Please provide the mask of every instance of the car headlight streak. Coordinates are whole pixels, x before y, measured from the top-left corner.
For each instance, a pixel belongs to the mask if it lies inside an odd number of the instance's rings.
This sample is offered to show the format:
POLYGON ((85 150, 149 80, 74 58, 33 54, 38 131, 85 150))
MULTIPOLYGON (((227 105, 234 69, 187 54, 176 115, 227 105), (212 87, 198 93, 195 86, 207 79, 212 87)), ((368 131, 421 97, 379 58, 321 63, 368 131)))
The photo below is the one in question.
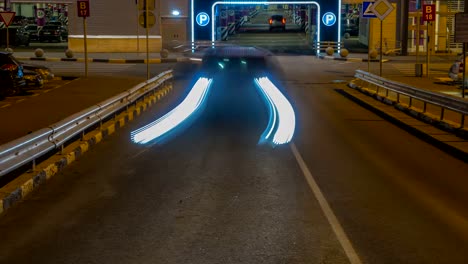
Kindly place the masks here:
POLYGON ((290 103, 287 99, 273 83, 266 77, 256 78, 255 83, 260 89, 265 98, 268 103, 270 111, 270 120, 266 130, 262 135, 262 141, 271 139, 273 143, 277 145, 289 143, 291 140, 294 133, 296 120, 294 111, 290 103))
POLYGON ((133 142, 143 144, 159 138, 169 132, 188 118, 200 107, 206 98, 213 79, 203 78, 199 78, 185 99, 176 107, 168 113, 155 121, 131 133, 131 138, 133 142))

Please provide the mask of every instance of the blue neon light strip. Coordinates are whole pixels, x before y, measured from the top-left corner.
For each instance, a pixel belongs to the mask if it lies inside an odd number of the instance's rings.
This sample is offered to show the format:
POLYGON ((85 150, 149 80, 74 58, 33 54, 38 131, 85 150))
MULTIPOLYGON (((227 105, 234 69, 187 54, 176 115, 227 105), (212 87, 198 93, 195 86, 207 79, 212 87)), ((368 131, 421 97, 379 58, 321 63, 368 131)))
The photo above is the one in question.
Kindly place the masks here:
POLYGON ((291 104, 275 85, 266 77, 256 78, 255 82, 260 89, 265 98, 268 103, 270 111, 270 118, 268 126, 262 135, 261 141, 266 141, 271 140, 273 144, 279 145, 289 143, 292 139, 295 129, 295 122, 296 124, 295 114, 291 104))
POLYGON ((183 122, 195 112, 198 110, 205 100, 212 82, 212 79, 204 78, 199 78, 185 99, 180 104, 167 114, 153 122, 141 128, 131 132, 131 138, 133 142, 143 144, 147 143, 153 140, 156 140, 172 130, 183 122))

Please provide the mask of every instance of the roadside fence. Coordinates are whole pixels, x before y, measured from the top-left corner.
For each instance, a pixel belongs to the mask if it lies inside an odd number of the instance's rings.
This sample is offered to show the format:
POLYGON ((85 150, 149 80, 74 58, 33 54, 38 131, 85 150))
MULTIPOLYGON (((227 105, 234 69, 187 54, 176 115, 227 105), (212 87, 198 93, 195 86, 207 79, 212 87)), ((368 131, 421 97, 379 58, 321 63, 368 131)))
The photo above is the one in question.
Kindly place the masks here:
POLYGON ((78 137, 83 138, 86 131, 96 126, 100 126, 107 120, 112 118, 122 111, 128 111, 130 106, 137 103, 150 93, 161 87, 174 76, 170 70, 162 73, 157 76, 122 93, 64 119, 63 120, 48 127, 41 129, 30 134, 0 146, 0 178, 5 175, 24 166, 34 169, 36 164, 36 160, 46 155, 59 152, 68 144, 78 137))
POLYGON ((361 70, 357 70, 354 77, 358 78, 352 82, 349 87, 363 89, 376 96, 385 98, 384 101, 389 100, 394 100, 395 104, 405 108, 411 113, 430 123, 435 123, 443 128, 456 132, 460 132, 459 135, 466 136, 466 129, 465 125, 468 112, 468 100, 466 99, 425 90, 414 87, 384 78, 361 70))

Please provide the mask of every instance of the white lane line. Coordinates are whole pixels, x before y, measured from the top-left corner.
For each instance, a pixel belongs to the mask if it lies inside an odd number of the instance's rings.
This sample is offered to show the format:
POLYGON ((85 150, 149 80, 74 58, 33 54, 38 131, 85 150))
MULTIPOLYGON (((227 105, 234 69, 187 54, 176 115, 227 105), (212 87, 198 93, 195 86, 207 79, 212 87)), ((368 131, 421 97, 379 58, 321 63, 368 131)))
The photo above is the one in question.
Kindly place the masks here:
POLYGON ((345 252, 345 253, 352 264, 362 264, 362 263, 357 253, 353 247, 349 239, 341 225, 335 215, 315 180, 302 157, 298 151, 294 143, 290 143, 290 147, 304 175, 320 206, 327 219, 345 252))

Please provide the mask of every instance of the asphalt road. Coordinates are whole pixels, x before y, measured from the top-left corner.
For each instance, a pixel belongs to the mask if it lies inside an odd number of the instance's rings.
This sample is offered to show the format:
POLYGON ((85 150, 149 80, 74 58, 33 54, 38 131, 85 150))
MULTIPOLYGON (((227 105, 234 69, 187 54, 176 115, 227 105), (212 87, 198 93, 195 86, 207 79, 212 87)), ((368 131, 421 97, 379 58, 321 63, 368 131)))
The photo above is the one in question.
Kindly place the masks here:
POLYGON ((281 82, 296 110, 298 124, 293 145, 274 148, 257 144, 258 138, 268 122, 265 107, 253 87, 249 78, 227 80, 221 77, 215 79, 205 110, 193 124, 163 144, 142 146, 130 143, 130 132, 150 122, 165 113, 180 101, 190 85, 190 80, 177 80, 174 92, 144 115, 99 145, 17 206, 9 210, 0 220, 2 239, 0 250, 0 263, 299 263, 349 263, 349 257, 358 256, 357 263, 465 263, 468 258, 468 239, 466 177, 467 165, 382 119, 345 98, 336 89, 347 89, 339 80, 349 78, 356 66, 300 57, 280 57, 285 73, 281 82))

